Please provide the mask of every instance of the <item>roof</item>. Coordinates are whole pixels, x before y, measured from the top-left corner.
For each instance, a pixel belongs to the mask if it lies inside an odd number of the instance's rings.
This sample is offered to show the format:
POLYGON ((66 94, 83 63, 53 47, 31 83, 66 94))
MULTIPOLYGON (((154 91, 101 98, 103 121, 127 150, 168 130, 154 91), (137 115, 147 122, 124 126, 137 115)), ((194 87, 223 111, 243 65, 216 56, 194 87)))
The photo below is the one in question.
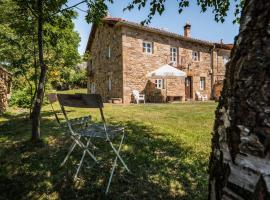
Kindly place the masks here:
MULTIPOLYGON (((128 21, 125 20, 121 18, 105 17, 102 21, 102 22, 110 24, 113 24, 117 26, 125 26, 134 28, 150 32, 156 33, 170 37, 171 37, 184 41, 186 41, 212 47, 212 46, 216 46, 215 47, 227 50, 231 50, 233 46, 232 44, 227 44, 215 43, 208 41, 198 39, 194 38, 188 37, 171 32, 161 29, 147 26, 141 25, 141 24, 128 21)), ((95 23, 92 27, 89 37, 87 45, 86 50, 87 51, 91 45, 93 41, 93 37, 97 28, 97 26, 95 23)))
POLYGON ((4 68, 5 67, 0 66, 0 70, 4 71, 5 72, 10 75, 11 75, 13 74, 4 68))

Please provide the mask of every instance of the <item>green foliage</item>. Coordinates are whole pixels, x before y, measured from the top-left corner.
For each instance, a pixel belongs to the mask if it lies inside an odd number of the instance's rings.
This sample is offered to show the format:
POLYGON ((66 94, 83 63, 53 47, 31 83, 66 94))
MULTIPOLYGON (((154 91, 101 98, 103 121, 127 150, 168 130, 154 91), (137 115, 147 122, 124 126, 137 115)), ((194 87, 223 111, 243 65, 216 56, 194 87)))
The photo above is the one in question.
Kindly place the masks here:
POLYGON ((77 87, 80 88, 78 87, 85 88, 87 85, 87 77, 86 70, 72 70, 71 72, 70 81, 73 88, 77 87))
POLYGON ((54 89, 61 90, 65 90, 73 88, 85 88, 87 85, 87 79, 86 70, 84 69, 77 68, 73 69, 67 68, 66 67, 61 69, 60 68, 61 72, 55 70, 48 75, 50 75, 54 78, 51 79, 51 84, 54 89))
POLYGON ((10 102, 9 101, 10 106, 17 106, 21 108, 30 108, 31 106, 31 92, 29 88, 30 87, 26 87, 26 88, 18 90, 15 90, 12 94, 10 102))
MULTIPOLYGON (((153 17, 154 16, 158 13, 160 16, 164 12, 166 7, 166 3, 172 3, 172 0, 166 1, 168 0, 133 0, 133 1, 129 3, 127 7, 123 10, 133 10, 136 6, 139 10, 146 7, 148 5, 150 6, 149 15, 148 13, 147 19, 145 19, 142 23, 142 24, 146 24, 150 23, 153 17)), ((230 6, 231 2, 230 0, 197 0, 197 5, 201 7, 201 11, 204 12, 208 9, 212 9, 212 11, 214 15, 215 20, 218 22, 224 22, 225 19, 230 6)), ((245 0, 234 0, 236 3, 235 11, 235 15, 236 19, 235 18, 234 23, 239 21, 239 15, 244 4, 245 0)), ((178 5, 178 12, 181 13, 184 9, 184 8, 189 6, 190 4, 190 0, 175 0, 178 5)))
MULTIPOLYGON (((14 95, 12 103, 22 107, 30 108, 31 103, 29 99, 36 94, 35 92, 40 73, 37 42, 37 13, 33 12, 36 8, 36 1, 12 0, 2 0, 0 3, 0 63, 4 64, 10 71, 14 73, 13 80, 13 93, 14 95)), ((68 10, 58 13, 62 6, 66 1, 57 1, 43 1, 47 3, 45 9, 46 17, 43 27, 44 58, 49 72, 56 70, 65 73, 64 71, 58 70, 64 68, 69 71, 76 68, 77 64, 81 59, 78 53, 78 47, 80 40, 79 34, 74 31, 74 25, 72 21, 76 16, 76 12, 68 10)), ((52 76, 47 76, 47 83, 50 83, 55 78, 52 76)))

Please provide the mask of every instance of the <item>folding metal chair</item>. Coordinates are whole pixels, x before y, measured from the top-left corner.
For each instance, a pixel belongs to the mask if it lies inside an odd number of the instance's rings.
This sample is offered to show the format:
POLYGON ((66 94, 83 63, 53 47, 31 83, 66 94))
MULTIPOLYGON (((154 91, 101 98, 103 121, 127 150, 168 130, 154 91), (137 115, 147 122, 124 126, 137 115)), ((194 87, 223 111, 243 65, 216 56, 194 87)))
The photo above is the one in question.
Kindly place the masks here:
POLYGON ((103 111, 103 104, 101 96, 98 94, 77 94, 73 95, 69 94, 57 94, 58 99, 63 113, 65 118, 72 137, 74 141, 69 151, 67 156, 69 156, 75 147, 76 144, 83 149, 83 153, 78 167, 74 178, 76 179, 78 174, 80 170, 84 159, 87 152, 94 161, 98 162, 94 154, 90 151, 89 146, 94 146, 92 142, 91 143, 91 138, 102 138, 107 143, 108 143, 111 148, 115 154, 115 157, 106 190, 106 193, 108 193, 109 189, 116 166, 118 159, 129 173, 130 171, 129 169, 120 155, 120 153, 123 142, 125 136, 125 132, 123 127, 115 126, 107 126, 103 111), (102 123, 89 124, 89 126, 77 131, 74 130, 69 120, 66 112, 65 107, 90 108, 94 108, 99 109, 101 117, 102 123), (122 134, 121 141, 117 150, 112 141, 118 134, 122 134), (86 139, 87 142, 86 145, 80 140, 81 137, 86 139))

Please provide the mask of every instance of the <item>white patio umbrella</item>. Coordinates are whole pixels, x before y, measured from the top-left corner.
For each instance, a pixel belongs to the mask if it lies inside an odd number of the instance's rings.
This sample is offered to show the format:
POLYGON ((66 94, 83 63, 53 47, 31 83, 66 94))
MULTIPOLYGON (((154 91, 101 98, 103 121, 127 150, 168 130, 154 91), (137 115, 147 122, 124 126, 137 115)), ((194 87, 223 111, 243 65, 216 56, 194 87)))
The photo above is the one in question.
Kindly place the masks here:
POLYGON ((158 69, 151 72, 147 74, 148 79, 149 78, 160 79, 165 79, 166 85, 166 95, 165 102, 167 98, 167 79, 171 79, 180 78, 186 77, 186 72, 183 71, 171 66, 167 64, 158 68, 158 69))

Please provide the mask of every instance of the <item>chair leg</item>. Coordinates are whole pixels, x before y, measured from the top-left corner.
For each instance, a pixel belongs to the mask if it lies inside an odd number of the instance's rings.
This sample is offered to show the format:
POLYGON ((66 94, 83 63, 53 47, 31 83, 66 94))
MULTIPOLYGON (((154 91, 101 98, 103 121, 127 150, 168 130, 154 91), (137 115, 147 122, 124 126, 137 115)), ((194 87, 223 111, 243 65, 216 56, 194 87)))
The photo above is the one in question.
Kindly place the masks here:
MULTIPOLYGON (((116 155, 119 159, 127 171, 130 172, 129 168, 127 166, 120 155, 117 151, 113 145, 111 141, 109 141, 110 144, 112 148, 116 155)), ((124 137, 124 132, 122 137, 123 139, 124 137)))
MULTIPOLYGON (((96 158, 89 150, 90 149, 87 149, 85 145, 79 140, 75 138, 75 142, 82 148, 85 149, 85 150, 96 163, 98 163, 97 159, 96 158)), ((90 139, 88 141, 90 144, 90 139)))
POLYGON ((81 168, 84 158, 88 149, 87 149, 90 143, 90 138, 87 142, 86 147, 85 145, 85 150, 83 151, 83 155, 82 156, 78 167, 76 173, 74 177, 74 180, 76 180, 79 172, 81 168))
MULTIPOLYGON (((118 156, 117 158, 117 155, 114 161, 114 162, 111 172, 109 180, 107 186, 105 194, 107 194, 109 190, 109 189, 112 179, 117 163, 118 156)), ((119 155, 121 149, 124 137, 124 132, 123 135, 121 139, 121 141, 117 151, 119 155)))
POLYGON ((76 146, 77 144, 74 140, 65 158, 61 164, 60 167, 64 166, 64 165, 68 159, 70 155, 76 146))
POLYGON ((86 150, 84 150, 83 154, 78 167, 76 173, 74 177, 74 182, 77 178, 77 177, 82 165, 86 152, 86 150))

